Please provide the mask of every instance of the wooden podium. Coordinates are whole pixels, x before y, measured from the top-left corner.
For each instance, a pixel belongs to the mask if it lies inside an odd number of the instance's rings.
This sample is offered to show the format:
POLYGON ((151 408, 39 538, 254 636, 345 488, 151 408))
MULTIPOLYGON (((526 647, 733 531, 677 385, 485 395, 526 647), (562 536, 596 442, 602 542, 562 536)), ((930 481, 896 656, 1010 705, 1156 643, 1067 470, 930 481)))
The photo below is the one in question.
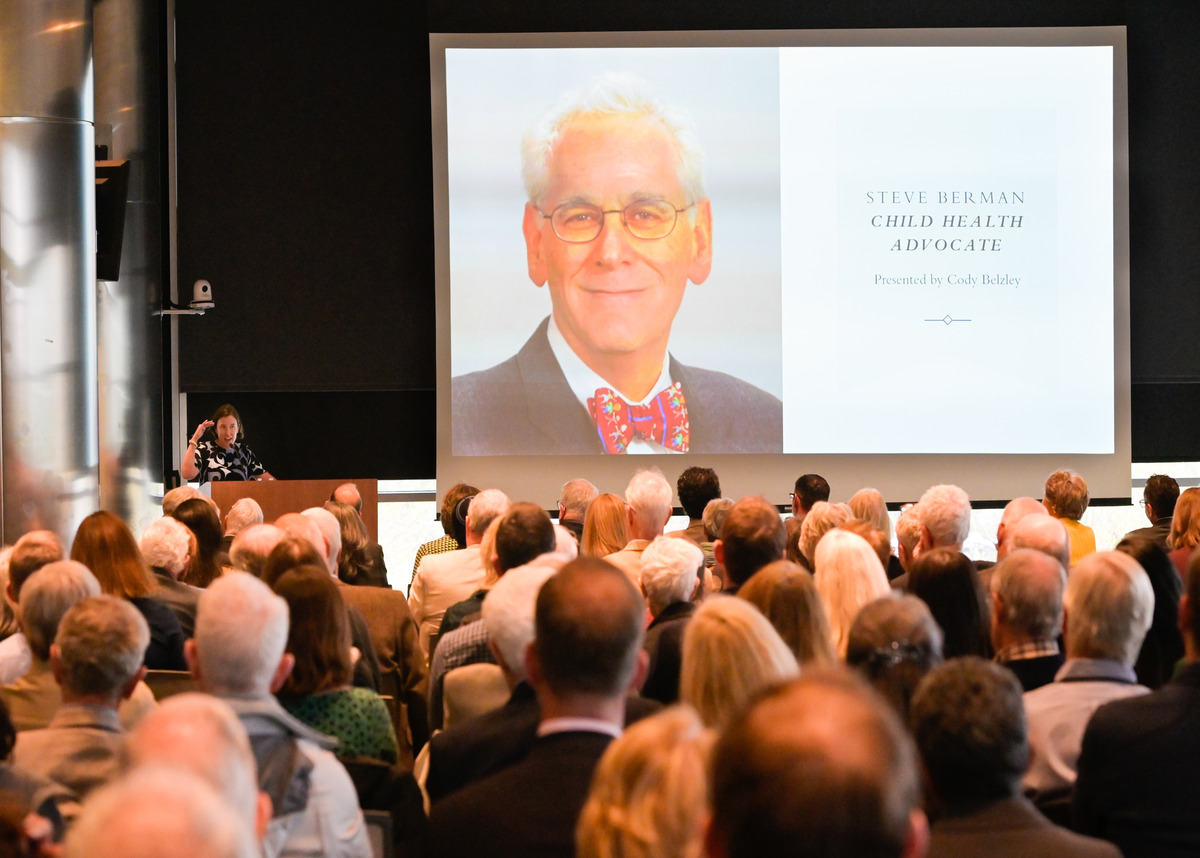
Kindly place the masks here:
POLYGON ((376 479, 341 479, 335 480, 218 481, 210 482, 211 496, 219 507, 223 518, 235 502, 244 497, 252 498, 262 507, 265 521, 270 523, 285 513, 299 512, 307 508, 322 506, 338 486, 348 482, 356 483, 362 498, 362 517, 371 540, 378 543, 378 487, 376 479))

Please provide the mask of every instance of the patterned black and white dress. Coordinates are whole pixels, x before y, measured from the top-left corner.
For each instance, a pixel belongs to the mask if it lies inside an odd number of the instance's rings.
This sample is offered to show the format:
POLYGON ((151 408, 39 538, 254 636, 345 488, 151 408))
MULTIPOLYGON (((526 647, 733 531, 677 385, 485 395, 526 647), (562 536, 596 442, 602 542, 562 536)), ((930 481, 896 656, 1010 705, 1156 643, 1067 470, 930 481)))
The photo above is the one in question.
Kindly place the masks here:
POLYGON ((200 483, 212 481, 245 481, 253 479, 265 473, 265 469, 249 448, 239 442, 235 442, 227 451, 215 441, 204 441, 197 445, 196 453, 199 472, 198 479, 200 483))

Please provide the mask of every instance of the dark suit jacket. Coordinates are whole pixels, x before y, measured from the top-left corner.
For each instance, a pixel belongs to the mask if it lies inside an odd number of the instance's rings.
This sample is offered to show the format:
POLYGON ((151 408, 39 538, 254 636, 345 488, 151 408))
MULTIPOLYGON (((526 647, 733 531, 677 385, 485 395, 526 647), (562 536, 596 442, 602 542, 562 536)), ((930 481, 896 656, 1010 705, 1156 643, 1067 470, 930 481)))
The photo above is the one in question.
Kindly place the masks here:
MULTIPOLYGON (((490 369, 455 377, 452 381, 453 453, 460 455, 603 454, 595 425, 575 396, 555 358, 547 337, 547 318, 515 356, 490 369)), ((756 387, 726 374, 686 366, 670 359, 671 378, 681 384, 687 403, 690 433, 690 453, 782 453, 782 408, 780 400, 756 387)))
POLYGON ((1065 656, 1060 652, 1056 654, 1005 662, 1001 663, 1016 675, 1022 686, 1023 691, 1030 691, 1052 682, 1058 670, 1065 662, 1065 656))
POLYGON ((1115 842, 1127 858, 1142 856, 1200 856, 1200 702, 1200 664, 1191 664, 1173 681, 1148 694, 1107 704, 1098 708, 1084 732, 1075 793, 1076 829, 1115 842))
POLYGON ((1026 800, 1019 798, 990 804, 969 814, 941 817, 932 824, 928 858, 977 858, 982 855, 993 858, 1121 858, 1116 847, 1104 841, 1078 835, 1052 824, 1026 800))
POLYGON ((612 740, 609 735, 586 732, 566 732, 539 738, 524 760, 458 792, 433 805, 430 817, 429 837, 431 858, 460 858, 485 855, 494 858, 575 858, 575 824, 585 801, 596 764, 612 740))
POLYGON ((681 667, 683 635, 688 621, 697 608, 692 602, 677 602, 665 607, 648 627, 643 645, 649 657, 647 673, 641 692, 644 697, 669 705, 678 702, 681 667))
POLYGON ((1168 550, 1166 541, 1169 534, 1172 522, 1172 516, 1158 518, 1153 525, 1133 530, 1126 534, 1125 538, 1141 536, 1148 537, 1154 540, 1164 551, 1168 550))
MULTIPOLYGON (((435 804, 450 794, 518 762, 527 755, 536 742, 540 711, 534 690, 527 682, 521 682, 515 687, 509 700, 504 706, 432 736, 426 787, 431 802, 435 804)), ((626 725, 661 709, 659 703, 631 696, 626 702, 626 725)))

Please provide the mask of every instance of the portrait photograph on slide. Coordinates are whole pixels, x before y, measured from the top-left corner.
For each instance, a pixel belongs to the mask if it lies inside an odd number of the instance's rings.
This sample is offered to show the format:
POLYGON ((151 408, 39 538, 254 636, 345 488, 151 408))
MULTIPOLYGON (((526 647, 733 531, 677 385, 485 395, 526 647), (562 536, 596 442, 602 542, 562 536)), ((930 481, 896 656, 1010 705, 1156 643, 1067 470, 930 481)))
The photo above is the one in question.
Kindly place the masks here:
POLYGON ((453 453, 459 456, 632 453, 779 453, 783 451, 781 281, 780 131, 778 53, 767 48, 695 47, 641 49, 569 47, 496 50, 453 48, 445 53, 446 143, 453 453))

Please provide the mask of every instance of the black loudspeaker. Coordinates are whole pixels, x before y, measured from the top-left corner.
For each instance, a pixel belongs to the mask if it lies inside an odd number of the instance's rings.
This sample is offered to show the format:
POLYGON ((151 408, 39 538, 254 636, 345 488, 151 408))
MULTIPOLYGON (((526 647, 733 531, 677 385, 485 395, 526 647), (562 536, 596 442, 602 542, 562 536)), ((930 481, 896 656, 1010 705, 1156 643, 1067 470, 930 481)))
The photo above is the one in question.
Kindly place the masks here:
POLYGON ((98 280, 115 281, 119 279, 125 218, 126 200, 129 182, 130 164, 128 160, 114 161, 96 161, 96 220, 97 236, 96 275, 98 280))

